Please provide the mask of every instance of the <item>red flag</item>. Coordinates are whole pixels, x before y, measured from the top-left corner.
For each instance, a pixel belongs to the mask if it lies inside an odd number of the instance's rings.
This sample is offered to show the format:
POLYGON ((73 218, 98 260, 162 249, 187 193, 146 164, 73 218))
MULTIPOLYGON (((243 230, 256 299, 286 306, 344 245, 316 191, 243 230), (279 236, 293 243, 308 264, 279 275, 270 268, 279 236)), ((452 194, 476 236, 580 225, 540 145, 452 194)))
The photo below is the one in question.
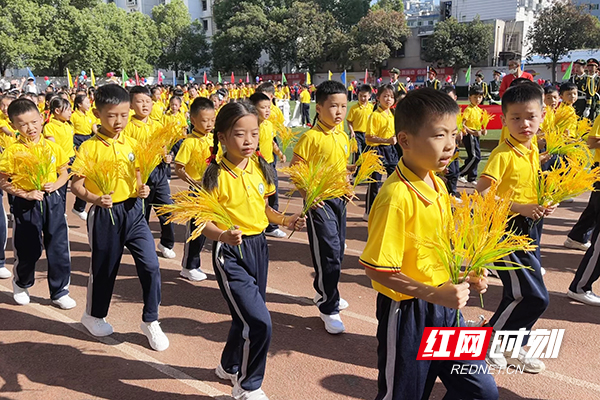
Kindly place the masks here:
POLYGON ((207 75, 205 70, 203 78, 203 83, 206 84, 207 84, 207 75))
POLYGON ((231 74, 231 82, 232 84, 235 83, 235 79, 233 71, 231 74))
POLYGON ((368 74, 368 69, 365 70, 364 84, 367 84, 368 74))
POLYGON ((139 86, 140 85, 140 81, 139 76, 137 70, 135 70, 135 76, 136 86, 139 86))

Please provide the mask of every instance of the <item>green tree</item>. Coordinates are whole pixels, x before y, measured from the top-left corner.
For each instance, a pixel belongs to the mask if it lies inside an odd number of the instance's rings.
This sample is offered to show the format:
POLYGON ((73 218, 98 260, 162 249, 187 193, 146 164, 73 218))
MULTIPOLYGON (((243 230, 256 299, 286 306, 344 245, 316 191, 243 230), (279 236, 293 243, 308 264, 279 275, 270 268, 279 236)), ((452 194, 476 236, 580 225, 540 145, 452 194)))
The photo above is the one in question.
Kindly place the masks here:
POLYGON ((373 11, 382 10, 401 12, 405 11, 404 10, 403 3, 401 0, 378 0, 371 8, 373 11))
POLYGON ((381 63, 389 58, 393 51, 400 49, 410 32, 406 25, 404 14, 392 9, 380 8, 374 11, 371 11, 359 21, 358 25, 353 30, 354 42, 354 46, 351 50, 351 58, 364 61, 368 65, 373 63, 376 68, 381 68, 381 63))
POLYGON ((455 71, 466 66, 479 63, 487 59, 490 47, 493 42, 493 27, 483 23, 477 18, 468 23, 460 23, 454 18, 450 18, 437 24, 432 35, 427 38, 424 51, 426 61, 436 63, 440 66, 453 67, 455 71))
POLYGON ((594 48, 600 46, 600 23, 597 18, 586 12, 582 7, 578 7, 569 2, 556 2, 552 6, 541 11, 535 24, 528 34, 527 39, 531 46, 528 56, 539 55, 550 59, 552 63, 552 81, 556 83, 556 66, 560 58, 566 55, 572 50, 589 47, 594 48))
POLYGON ((317 0, 316 3, 320 6, 322 10, 330 12, 337 22, 342 30, 347 32, 358 23, 360 19, 366 15, 370 7, 370 0, 340 0, 336 1, 326 0, 317 0))
POLYGON ((269 57, 271 69, 277 72, 281 72, 287 64, 295 62, 295 46, 289 44, 295 42, 293 21, 289 8, 278 8, 273 9, 268 16, 268 21, 265 36, 265 49, 269 57))

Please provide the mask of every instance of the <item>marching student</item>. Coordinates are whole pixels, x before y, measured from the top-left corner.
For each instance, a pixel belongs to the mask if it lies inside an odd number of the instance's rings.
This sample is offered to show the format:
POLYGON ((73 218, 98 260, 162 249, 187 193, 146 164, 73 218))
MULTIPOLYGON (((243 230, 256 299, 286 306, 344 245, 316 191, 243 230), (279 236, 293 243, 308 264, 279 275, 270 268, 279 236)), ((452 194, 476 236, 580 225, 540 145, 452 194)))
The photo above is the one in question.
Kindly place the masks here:
POLYGON ((222 108, 216 119, 211 161, 201 180, 204 189, 215 194, 232 219, 236 229, 209 222, 203 230, 204 235, 215 242, 213 248, 213 265, 220 289, 229 307, 233 320, 220 363, 215 372, 219 378, 231 381, 234 385, 232 395, 237 400, 269 400, 261 388, 264 376, 272 328, 270 315, 265 303, 268 265, 268 248, 264 230, 269 223, 277 223, 292 229, 301 229, 306 221, 297 214, 286 217, 271 208, 265 199, 275 191, 271 167, 256 151, 259 139, 259 128, 257 112, 251 104, 242 101, 227 104, 222 108), (216 161, 219 142, 227 149, 220 163, 216 161))
MULTIPOLYGON (((378 106, 369 118, 365 135, 367 148, 365 150, 375 149, 380 156, 388 177, 392 175, 398 162, 398 153, 395 146, 397 144, 395 127, 394 122, 394 115, 390 108, 394 105, 395 99, 395 95, 394 86, 387 84, 378 88, 377 96, 378 106)), ((368 216, 372 205, 382 184, 382 175, 376 172, 372 176, 374 181, 369 183, 365 203, 365 212, 363 220, 368 221, 368 216)))
POLYGON ((462 141, 467 153, 467 157, 463 165, 460 169, 460 175, 459 180, 460 182, 474 186, 477 180, 478 165, 481 160, 480 137, 487 134, 487 129, 476 129, 470 125, 470 119, 481 120, 484 111, 479 107, 483 99, 483 92, 480 88, 474 87, 469 90, 469 104, 463 112, 463 127, 464 133, 462 141))
MULTIPOLYGON (((131 104, 131 108, 134 112, 129 122, 123 132, 123 134, 137 140, 150 136, 163 127, 161 123, 149 118, 153 105, 150 91, 147 87, 141 86, 134 86, 129 91, 131 104)), ((167 172, 170 168, 170 163, 172 160, 172 154, 167 154, 156 168, 152 171, 146 184, 150 189, 150 193, 144 202, 144 214, 147 222, 149 221, 151 210, 157 206, 168 204, 172 204, 171 195, 167 172)), ((168 215, 162 215, 158 217, 160 224, 161 233, 158 248, 164 258, 171 259, 176 257, 174 250, 175 237, 173 224, 166 222, 168 215)))
MULTIPOLYGON (((190 185, 190 190, 200 187, 202 177, 207 166, 207 161, 211 155, 211 147, 213 143, 213 136, 212 132, 215 122, 215 108, 212 101, 201 96, 190 104, 190 117, 193 129, 183 142, 175 158, 175 172, 178 177, 190 185)), ((207 275, 201 270, 201 261, 200 254, 207 238, 202 234, 197 238, 190 241, 186 240, 197 227, 191 220, 187 226, 182 265, 181 276, 191 281, 201 281, 207 279, 207 275)))
POLYGON ((149 118, 155 121, 161 122, 163 119, 165 108, 163 100, 161 96, 162 95, 162 91, 160 87, 153 87, 151 90, 153 103, 151 112, 149 118))
MULTIPOLYGON (((315 270, 314 287, 317 293, 314 300, 318 307, 327 332, 337 334, 344 332, 345 328, 339 314, 340 310, 347 308, 349 304, 340 297, 338 286, 344 253, 346 230, 346 199, 336 198, 324 202, 318 207, 309 211, 307 227, 312 260, 315 270)), ((318 86, 316 93, 317 122, 314 127, 303 134, 295 146, 291 165, 301 162, 312 163, 323 159, 327 164, 336 166, 352 173, 355 168, 347 166, 347 160, 349 156, 349 140, 347 134, 338 127, 344 120, 347 108, 346 87, 339 81, 325 81, 318 86)))
POLYGON ((367 125, 370 117, 373 112, 373 107, 369 101, 372 91, 372 89, 370 85, 365 84, 360 86, 358 92, 358 103, 353 105, 348 112, 346 119, 350 133, 351 138, 355 138, 357 142, 358 148, 357 156, 363 152, 366 147, 366 143, 365 134, 367 129, 367 125))
POLYGON ((399 142, 403 152, 395 171, 385 182, 373 204, 369 218, 367 244, 359 260, 377 293, 378 382, 377 400, 428 399, 438 376, 448 391, 443 398, 493 400, 499 397, 493 376, 482 371, 485 365, 483 361, 442 361, 416 360, 424 329, 428 327, 452 327, 456 325, 456 313, 466 305, 471 289, 484 293, 487 289, 487 278, 471 275, 466 282, 456 285, 452 283, 435 250, 418 244, 418 238, 428 236, 444 224, 444 216, 451 212, 447 193, 443 182, 434 174, 445 170, 454 153, 457 133, 456 118, 459 106, 446 94, 430 88, 411 91, 397 106, 395 120, 399 142), (457 366, 466 368, 475 367, 476 372, 468 375, 452 374, 451 370, 457 366))
POLYGON ((303 85, 300 94, 300 98, 302 122, 302 127, 310 126, 310 109, 311 95, 307 86, 303 85))
POLYGON ((14 228, 13 233, 13 246, 16 258, 14 267, 13 298, 20 305, 28 304, 31 300, 27 289, 35 284, 35 266, 45 247, 48 266, 48 282, 52 303, 63 309, 70 309, 76 307, 76 302, 69 295, 71 265, 67 223, 65 213, 65 198, 57 192, 66 184, 69 177, 67 169, 69 159, 60 145, 41 137, 43 120, 35 103, 27 99, 18 99, 11 103, 7 111, 13 128, 19 132, 18 141, 5 149, 0 158, 0 188, 15 197, 13 203, 14 228), (46 149, 52 159, 43 191, 35 189, 31 183, 15 184, 19 169, 19 153, 26 152, 32 145, 39 145, 46 149))
POLYGON ((257 87, 255 92, 264 94, 268 97, 271 102, 271 112, 268 119, 272 124, 276 127, 284 124, 285 120, 283 113, 276 105, 273 101, 275 93, 275 88, 272 82, 264 82, 257 87))
POLYGON ((182 108, 182 98, 174 95, 169 101, 169 107, 165 112, 162 118, 161 123, 165 126, 171 123, 177 124, 183 128, 187 128, 187 118, 185 113, 182 108))
POLYGON ((149 187, 142 184, 133 149, 135 140, 122 133, 129 121, 130 99, 129 93, 118 84, 103 85, 97 90, 95 102, 97 115, 101 123, 98 133, 81 145, 81 152, 73 164, 73 170, 77 172, 86 161, 82 156, 97 159, 112 158, 122 162, 122 169, 112 194, 103 195, 95 184, 84 176, 76 175, 73 180, 72 190, 75 195, 92 204, 87 221, 88 234, 91 248, 91 262, 86 309, 81 319, 82 323, 91 334, 98 337, 112 335, 113 327, 106 321, 115 282, 124 248, 127 247, 133 256, 142 288, 144 305, 140 327, 154 350, 161 351, 168 348, 169 340, 163 332, 158 321, 158 312, 161 296, 160 268, 154 245, 154 239, 144 216, 140 198, 147 198, 150 192, 149 187))
MULTIPOLYGON (((528 235, 537 247, 536 251, 528 252, 520 251, 512 253, 509 257, 509 261, 530 268, 504 271, 500 269, 496 271, 503 283, 503 297, 489 324, 496 330, 518 330, 522 328, 530 330, 546 309, 549 301, 548 292, 544 283, 539 250, 542 222, 542 218, 553 213, 557 206, 545 207, 538 205, 536 183, 540 168, 539 150, 533 140, 543 119, 543 91, 539 85, 532 83, 510 87, 502 96, 502 124, 508 128, 509 136, 492 151, 484 170, 477 184, 476 190, 483 194, 490 188, 493 183, 498 183, 497 194, 501 197, 509 196, 512 202, 511 211, 516 215, 511 220, 507 228, 518 234, 528 235)), ((489 350, 485 360, 492 366, 499 369, 506 368, 509 362, 514 365, 522 365, 526 373, 541 373, 545 368, 544 363, 536 358, 526 358, 526 350, 522 347, 517 360, 507 360, 504 356, 492 357, 489 350)))

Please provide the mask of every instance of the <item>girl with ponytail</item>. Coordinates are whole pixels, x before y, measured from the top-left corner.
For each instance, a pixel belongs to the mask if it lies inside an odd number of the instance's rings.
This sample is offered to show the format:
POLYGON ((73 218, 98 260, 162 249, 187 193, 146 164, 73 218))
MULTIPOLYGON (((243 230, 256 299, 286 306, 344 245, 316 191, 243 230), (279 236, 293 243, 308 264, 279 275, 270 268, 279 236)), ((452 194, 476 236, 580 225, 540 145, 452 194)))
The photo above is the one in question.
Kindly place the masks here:
POLYGON ((202 232, 206 237, 215 241, 213 248, 213 266, 221 292, 228 304, 233 320, 216 374, 221 378, 233 382, 233 398, 247 398, 269 400, 261 389, 271 335, 271 320, 265 302, 268 262, 268 249, 264 231, 269 222, 285 226, 290 230, 303 228, 306 220, 298 214, 284 216, 270 207, 266 199, 275 192, 273 170, 258 151, 259 127, 257 111, 251 104, 242 101, 227 104, 220 110, 215 122, 212 154, 202 180, 202 187, 214 195, 227 211, 235 226, 233 230, 215 223, 208 223, 202 232), (217 163, 218 142, 223 146, 225 153, 221 161, 217 163))

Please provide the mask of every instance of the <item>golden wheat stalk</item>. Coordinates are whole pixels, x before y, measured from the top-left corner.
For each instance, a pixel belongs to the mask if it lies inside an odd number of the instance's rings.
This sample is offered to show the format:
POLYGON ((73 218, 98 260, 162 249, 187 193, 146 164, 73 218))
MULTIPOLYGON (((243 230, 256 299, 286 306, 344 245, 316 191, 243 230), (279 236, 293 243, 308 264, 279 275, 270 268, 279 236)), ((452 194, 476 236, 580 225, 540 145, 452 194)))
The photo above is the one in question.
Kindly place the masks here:
POLYGON ((287 149, 295 142, 298 136, 298 133, 294 133, 291 128, 287 127, 280 123, 275 125, 276 134, 280 141, 279 147, 283 154, 285 154, 287 149))
POLYGON ((183 128, 174 122, 170 122, 159 129, 151 135, 152 140, 156 141, 162 145, 166 149, 166 153, 169 153, 174 145, 178 142, 186 137, 185 128, 183 128))
POLYGON ((358 151, 358 143, 356 138, 354 137, 350 139, 349 144, 349 149, 350 153, 357 153, 358 151))
POLYGON ((567 158, 566 162, 561 159, 557 168, 547 171, 542 172, 539 176, 537 182, 537 188, 538 204, 544 206, 556 205, 568 199, 576 197, 588 191, 594 191, 594 183, 600 180, 600 168, 588 168, 587 164, 583 163, 581 159, 573 158, 567 158))
POLYGON ((371 177, 373 173, 377 172, 381 174, 385 174, 385 169, 382 162, 381 156, 379 156, 375 150, 371 150, 362 153, 359 157, 356 163, 357 172, 354 180, 353 187, 353 191, 359 185, 366 182, 375 182, 375 180, 371 177))
POLYGON ((488 113, 488 111, 487 110, 483 110, 481 122, 481 126, 483 130, 487 129, 487 127, 490 121, 491 121, 496 117, 492 114, 488 113))

